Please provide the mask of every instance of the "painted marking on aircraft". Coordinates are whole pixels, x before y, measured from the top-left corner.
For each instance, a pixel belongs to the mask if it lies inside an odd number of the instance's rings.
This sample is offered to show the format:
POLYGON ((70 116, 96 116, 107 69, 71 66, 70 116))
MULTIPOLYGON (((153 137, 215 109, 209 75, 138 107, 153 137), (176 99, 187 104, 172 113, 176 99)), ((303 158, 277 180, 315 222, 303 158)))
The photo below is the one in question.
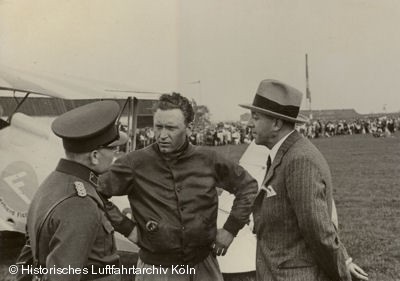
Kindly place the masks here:
POLYGON ((30 203, 38 187, 38 180, 36 172, 29 163, 22 161, 15 161, 7 165, 2 171, 0 177, 0 187, 2 191, 1 197, 2 197, 4 202, 8 205, 10 209, 16 210, 18 212, 23 213, 27 212, 30 203))
POLYGON ((25 203, 30 204, 30 200, 31 201, 23 192, 21 188, 25 186, 25 184, 23 180, 23 178, 27 176, 27 173, 23 171, 13 175, 8 176, 3 178, 4 180, 15 192, 25 203))

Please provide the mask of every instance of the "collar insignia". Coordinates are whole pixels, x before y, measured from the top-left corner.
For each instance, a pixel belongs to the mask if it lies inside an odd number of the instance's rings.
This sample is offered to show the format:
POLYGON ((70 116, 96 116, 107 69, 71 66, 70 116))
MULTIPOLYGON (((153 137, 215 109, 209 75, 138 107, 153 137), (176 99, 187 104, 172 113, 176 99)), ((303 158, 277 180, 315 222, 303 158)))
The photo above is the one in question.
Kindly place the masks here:
POLYGON ((89 177, 89 181, 94 185, 97 187, 98 187, 99 183, 99 177, 92 172, 90 172, 89 177))

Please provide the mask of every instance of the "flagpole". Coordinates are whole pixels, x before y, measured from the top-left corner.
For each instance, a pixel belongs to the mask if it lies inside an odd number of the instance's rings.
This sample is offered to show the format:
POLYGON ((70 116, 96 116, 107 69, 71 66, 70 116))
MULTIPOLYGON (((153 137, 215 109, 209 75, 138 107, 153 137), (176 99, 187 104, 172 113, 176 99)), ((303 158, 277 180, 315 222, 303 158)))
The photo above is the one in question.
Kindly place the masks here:
POLYGON ((195 80, 197 81, 189 82, 189 84, 198 84, 198 89, 197 98, 198 98, 197 102, 199 105, 202 104, 202 93, 201 84, 201 80, 195 80))
POLYGON ((308 54, 305 54, 306 66, 306 99, 308 100, 309 104, 309 118, 312 119, 312 114, 311 97, 311 93, 309 87, 309 80, 308 63, 308 54))

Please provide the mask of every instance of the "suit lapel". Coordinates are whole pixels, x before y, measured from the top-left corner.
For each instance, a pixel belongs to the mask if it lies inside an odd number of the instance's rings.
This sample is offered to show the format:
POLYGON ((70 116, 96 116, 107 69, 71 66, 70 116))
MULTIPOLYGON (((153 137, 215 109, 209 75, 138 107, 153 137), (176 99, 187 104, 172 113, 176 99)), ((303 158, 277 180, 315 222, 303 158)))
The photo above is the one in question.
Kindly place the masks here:
POLYGON ((287 138, 282 144, 279 149, 266 176, 263 182, 263 185, 267 186, 268 183, 273 176, 276 168, 280 165, 281 162, 283 157, 292 145, 300 139, 302 138, 298 132, 294 130, 287 138))

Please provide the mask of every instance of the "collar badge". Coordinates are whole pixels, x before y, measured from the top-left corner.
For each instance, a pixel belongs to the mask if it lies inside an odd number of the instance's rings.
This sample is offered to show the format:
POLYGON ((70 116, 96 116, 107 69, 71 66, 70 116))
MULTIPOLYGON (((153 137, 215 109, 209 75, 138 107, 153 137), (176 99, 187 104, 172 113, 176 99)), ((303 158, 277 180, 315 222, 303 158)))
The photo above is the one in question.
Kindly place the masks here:
POLYGON ((75 181, 74 183, 75 189, 77 193, 78 196, 81 197, 85 197, 87 194, 85 187, 83 183, 79 181, 75 181))

